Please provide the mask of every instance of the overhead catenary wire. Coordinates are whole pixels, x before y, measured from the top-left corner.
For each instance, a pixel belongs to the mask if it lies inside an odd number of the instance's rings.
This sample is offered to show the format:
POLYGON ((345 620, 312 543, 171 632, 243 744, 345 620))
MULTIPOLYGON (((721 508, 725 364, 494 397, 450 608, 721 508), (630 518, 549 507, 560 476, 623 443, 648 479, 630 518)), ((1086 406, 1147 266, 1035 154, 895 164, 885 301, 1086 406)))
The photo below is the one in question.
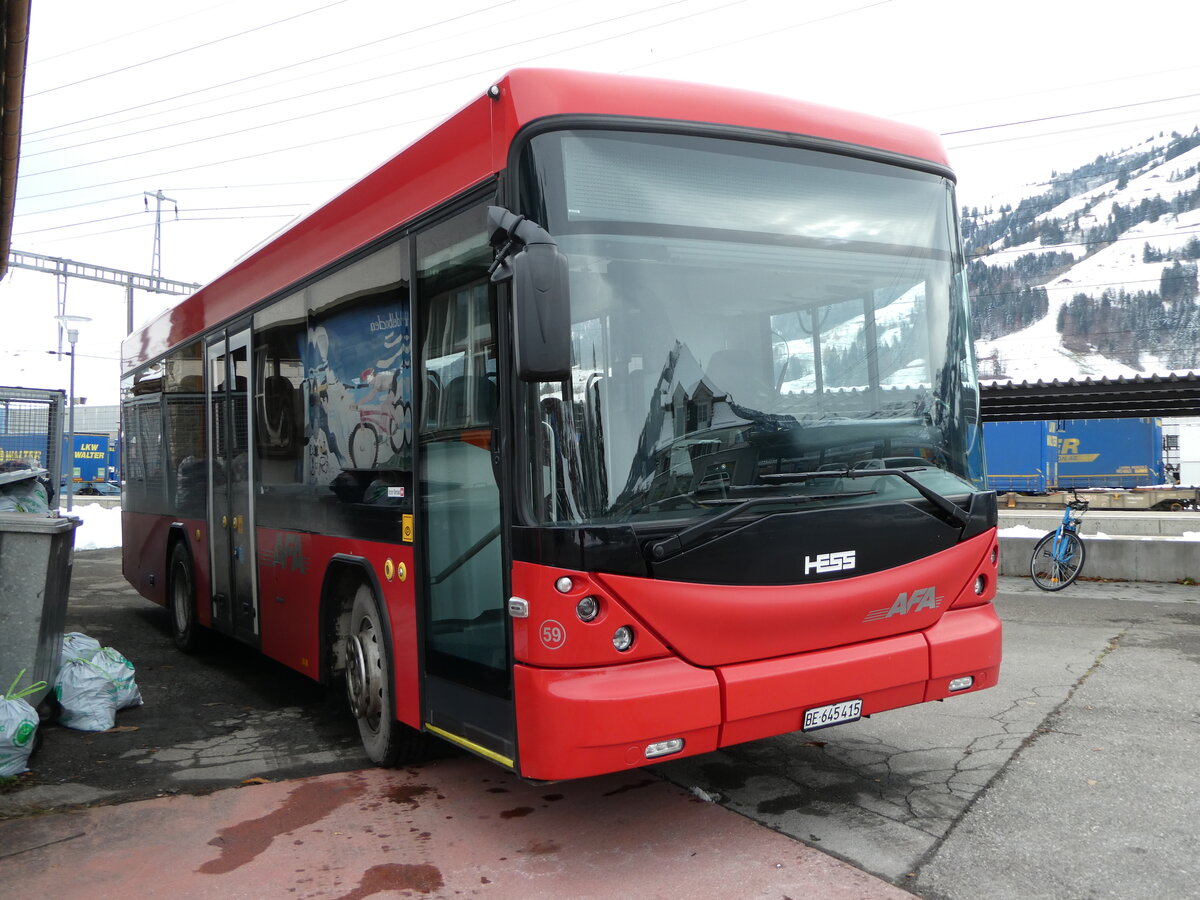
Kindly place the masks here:
MULTIPOLYGON (((239 84, 269 75, 308 65, 337 56, 415 34, 511 4, 516 0, 502 0, 490 6, 450 17, 340 50, 255 73, 228 81, 184 92, 122 109, 94 115, 73 121, 28 132, 25 136, 26 143, 37 143, 113 126, 228 99, 236 94, 203 100, 133 117, 114 123, 106 123, 56 135, 28 140, 32 136, 121 114, 239 84)), ((240 93, 246 93, 270 89, 294 81, 326 74, 342 66, 255 88, 240 93)), ((357 65, 379 58, 373 57, 366 60, 357 60, 350 65, 357 65)), ((284 99, 296 99, 302 95, 284 99)))
MULTIPOLYGON (((293 117, 293 118, 281 120, 275 123, 267 123, 263 125, 255 126, 256 127, 270 127, 276 124, 285 124, 294 121, 299 117, 293 117)), ((724 7, 713 7, 690 14, 691 16, 707 13, 724 7)), ((623 35, 612 35, 599 39, 602 41, 610 40, 623 35)), ((834 15, 847 14, 867 7, 859 7, 854 10, 848 10, 834 15)), ((31 173, 30 178, 37 174, 48 174, 53 171, 62 171, 61 170, 47 170, 42 173, 31 173)), ((231 135, 242 133, 242 131, 236 132, 227 132, 222 136, 233 136, 231 135)), ((530 41, 544 39, 548 35, 543 35, 536 38, 531 38, 530 41)), ((664 23, 656 23, 648 27, 658 27, 664 23)), ((171 145, 166 148, 157 148, 160 149, 171 149, 178 145, 171 145)), ((92 164, 96 164, 107 160, 97 160, 92 164)), ((284 152, 287 148, 282 148, 277 152, 284 152)), ((142 153, 148 153, 154 151, 138 151, 142 153)), ((214 139, 219 136, 211 136, 213 137, 203 139, 214 139)), ((376 102, 372 100, 362 101, 363 102, 376 102)), ((675 5, 670 3, 668 4, 664 4, 664 6, 675 5)), ((736 2, 743 2, 743 0, 736 0, 736 2)), ((1070 114, 1062 114, 1065 115, 1074 115, 1075 113, 1070 114)), ((683 2, 683 0, 677 0, 677 2, 683 2)), ((726 6, 731 5, 735 5, 733 4, 726 4, 726 6)), ((1146 101, 1149 102, 1158 102, 1156 101, 1146 101)), ((591 26, 582 26, 586 28, 591 26)), ((579 30, 577 29, 568 29, 571 30, 579 30)), ((991 126, 982 126, 985 127, 993 127, 991 126)), ((639 31, 646 29, 638 29, 639 31)), ((37 196, 44 196, 42 195, 34 195, 37 196)), ((374 98, 377 100, 381 98, 374 98)))
POLYGON ((223 2, 202 9, 194 10, 179 16, 106 38, 101 38, 95 42, 89 43, 82 46, 61 51, 50 56, 42 57, 27 62, 27 67, 33 67, 71 55, 95 49, 100 46, 160 28, 198 15, 202 15, 216 9, 242 2, 242 0, 223 0, 223 2))
POLYGON ((865 5, 824 15, 798 23, 780 26, 757 33, 667 57, 659 57, 649 62, 623 69, 623 73, 633 72, 696 55, 730 47, 745 42, 771 36, 800 27, 816 24, 889 4, 894 0, 876 0, 865 5))
MULTIPOLYGON (((95 237, 153 228, 153 222, 146 222, 137 225, 88 233, 81 235, 74 235, 38 240, 36 246, 74 241, 95 237)), ((175 220, 164 220, 163 225, 195 221, 244 221, 262 219, 297 219, 301 214, 280 214, 276 215, 264 215, 229 217, 207 217, 194 219, 185 217, 175 220)))
MULTIPOLYGON (((328 184, 345 184, 346 178, 328 178, 281 182, 267 182, 252 184, 234 184, 184 187, 167 187, 163 189, 170 193, 194 191, 252 190, 275 187, 289 187, 301 185, 328 184)), ((16 214, 17 218, 41 215, 108 203, 114 203, 140 196, 131 193, 114 197, 82 202, 48 209, 24 211, 16 214)))
POLYGON ((26 199, 34 199, 117 185, 156 179, 168 175, 175 175, 185 172, 196 171, 239 162, 351 139, 399 128, 437 120, 442 116, 433 116, 379 127, 348 134, 344 134, 300 144, 291 144, 287 146, 231 158, 147 174, 141 174, 127 178, 34 194, 26 195, 26 199))
MULTIPOLYGON (((191 145, 199 142, 234 136, 284 124, 313 119, 318 116, 341 112, 348 109, 391 100, 398 96, 428 89, 430 85, 422 85, 414 88, 397 91, 390 91, 382 95, 337 105, 316 111, 308 110, 298 115, 267 123, 259 123, 229 132, 197 138, 182 142, 74 164, 27 174, 28 178, 115 161, 191 145)), ((687 3, 690 0, 669 0, 656 6, 627 13, 584 26, 574 27, 553 33, 540 35, 520 41, 511 41, 505 44, 505 49, 541 41, 604 24, 616 22, 687 3)), ((439 60, 376 76, 346 85, 328 88, 305 94, 303 98, 310 98, 317 94, 410 74, 448 64, 446 60, 439 60)), ((653 27, 659 27, 664 24, 674 24, 689 18, 749 2, 749 0, 729 0, 729 2, 672 19, 664 23, 656 23, 653 27)), ((639 28, 619 35, 610 35, 554 52, 568 52, 623 37, 644 29, 639 28)), ((455 81, 494 72, 497 67, 491 66, 484 70, 451 79, 455 81)), ((229 113, 249 111, 283 101, 275 100, 267 103, 236 109, 229 113)), ((456 62, 493 52, 492 47, 478 52, 457 57, 456 62)), ((116 139, 105 138, 61 149, 75 149, 116 139)), ((228 113, 220 113, 208 118, 217 117, 228 113)), ((509 66, 522 64, 510 62, 509 66)))
POLYGON ((1100 239, 1092 241, 1066 242, 1056 244, 1044 245, 1035 248, 1025 247, 1016 247, 994 250, 990 253, 979 256, 972 257, 972 260, 984 261, 991 256, 999 254, 1012 253, 1035 253, 1039 251, 1052 250, 1063 247, 1089 247, 1095 245, 1110 245, 1114 243, 1130 241, 1144 241, 1148 239, 1191 235, 1200 233, 1200 225, 1189 225, 1172 232, 1165 232, 1153 234, 1142 234, 1110 239, 1100 239))
POLYGON ((1200 92, 1164 98, 1159 98, 1093 109, 1083 110, 1008 122, 942 132, 941 137, 949 137, 957 135, 1037 123, 1105 112, 1109 112, 1167 102, 1200 97, 1200 92))
MULTIPOLYGON (((1117 122, 1104 122, 1056 131, 1040 132, 1036 134, 1022 135, 1005 138, 996 138, 971 144, 953 145, 946 147, 950 151, 969 149, 1048 137, 1052 137, 1125 125, 1149 122, 1159 122, 1163 119, 1160 115, 1133 119, 1128 119, 1117 122)), ((1196 108, 1173 113, 1178 116, 1200 113, 1200 108, 1196 108)), ((1057 118, 1065 118, 1069 114, 1063 114, 1057 118)))
POLYGON ((170 58, 179 56, 200 49, 270 28, 350 1, 348 0, 333 0, 323 6, 308 10, 233 34, 197 44, 150 59, 126 65, 106 72, 95 74, 70 82, 24 95, 26 100, 99 79, 138 68, 170 58))
MULTIPOLYGON (((227 164, 261 157, 377 133, 394 128, 441 120, 444 116, 436 115, 414 120, 386 125, 349 134, 345 134, 301 144, 290 144, 286 147, 238 157, 129 178, 34 194, 24 194, 25 199, 32 199, 127 183, 227 164)), ((606 36, 578 44, 568 48, 558 48, 555 53, 567 52, 620 38, 645 29, 641 28, 620 34, 606 36)), ((671 20, 655 23, 654 28, 698 15, 741 4, 749 0, 730 0, 730 2, 671 20)), ((497 68, 493 66, 482 70, 457 76, 449 81, 454 82, 494 73, 497 68)), ((530 59, 510 63, 498 68, 503 69, 527 63, 542 57, 538 55, 530 59)), ((689 0, 672 0, 657 7, 653 7, 651 11, 677 5, 689 0)), ((405 91, 395 92, 391 96, 427 89, 429 84, 405 91)), ((610 22, 640 14, 646 11, 640 11, 613 18, 605 21, 610 22)), ((511 42, 507 46, 545 39, 545 34, 529 41, 511 42)), ((416 68, 422 69, 442 64, 443 60, 416 68)), ((38 174, 50 174, 44 172, 22 177, 33 177, 38 174)))
MULTIPOLYGON (((419 120, 414 120, 414 122, 404 123, 398 123, 394 125, 388 125, 378 129, 374 129, 364 132, 359 132, 355 135, 346 137, 353 137, 371 133, 375 131, 384 131, 389 128, 398 127, 405 124, 415 124, 416 121, 427 121, 435 117, 428 117, 427 119, 419 120)), ((270 151, 264 154, 253 154, 252 157, 239 157, 227 162, 236 162, 244 159, 253 158, 265 155, 270 155, 273 153, 282 153, 294 148, 289 146, 270 151)), ((320 143, 324 143, 324 141, 316 141, 302 146, 313 146, 320 143)), ((189 167, 186 169, 173 170, 176 171, 193 171, 196 167, 189 167)), ((75 188, 67 190, 83 190, 87 188, 75 188)), ((857 10, 848 10, 843 12, 847 14, 857 10)), ((611 40, 612 36, 600 39, 603 40, 611 40)), ((222 161, 216 163, 212 163, 212 165, 221 165, 222 161)), ((156 176, 138 176, 139 178, 146 177, 158 177, 156 176)), ((1082 114, 1088 111, 1082 111, 1076 114, 1082 114)), ((269 124, 261 127, 270 127, 269 124)), ((173 172, 163 173, 166 174, 173 174, 173 172)), ((701 13, 695 13, 692 15, 697 15, 701 13)), ((658 27, 657 25, 648 27, 658 27)), ((1001 126, 993 126, 996 127, 1002 127, 1003 122, 1001 126)), ((135 179, 129 179, 129 181, 133 181, 135 179)), ((472 76, 463 76, 467 78, 472 76)), ((35 195, 39 197, 44 195, 35 195)), ((1154 101, 1146 101, 1149 102, 1156 102, 1154 101)), ((856 9, 862 9, 862 7, 856 9)), ((338 179, 339 181, 344 179, 338 179)), ((708 10, 703 11, 707 12, 708 10)))
MULTIPOLYGON (((29 235, 78 227, 137 216, 145 216, 147 212, 145 209, 135 212, 125 213, 96 219, 70 223, 42 228, 25 230, 14 234, 14 238, 21 238, 29 235)), ((187 213, 206 211, 231 211, 260 209, 308 208, 309 204, 298 203, 271 204, 227 207, 213 207, 189 209, 187 213)), ((177 213, 176 220, 195 220, 194 216, 183 219, 177 213)))
MULTIPOLYGON (((331 139, 327 139, 301 144, 296 144, 263 153, 249 155, 196 166, 188 167, 147 175, 140 175, 133 178, 112 181, 72 188, 36 194, 26 194, 22 199, 31 199, 92 189, 98 187, 111 186, 149 178, 155 178, 165 174, 176 174, 182 172, 211 167, 277 153, 287 152, 291 150, 314 146, 334 140, 339 140, 351 137, 359 137, 406 125, 410 125, 425 121, 434 121, 442 116, 430 116, 421 119, 387 125, 374 129, 357 132, 351 135, 344 135, 331 139)), ((1102 123, 1097 125, 1085 126, 1079 129, 1071 129, 1066 132, 1056 132, 987 141, 965 146, 974 147, 983 146, 993 143, 1002 143, 1013 140, 1023 140, 1038 137, 1050 136, 1057 134, 1111 126, 1115 123, 1102 123)), ((288 124, 306 116, 299 116, 266 125, 261 125, 235 132, 231 132, 212 138, 231 136, 259 128, 268 127, 272 124, 288 124)), ((481 72, 475 72, 452 79, 452 81, 463 80, 492 72, 494 68, 490 68, 481 72)), ((617 35, 603 38, 581 45, 576 45, 573 49, 577 49, 581 47, 610 40, 623 35, 617 35)), ((109 161, 108 158, 64 168, 77 168, 84 165, 99 164, 109 161)), ((37 173, 31 173, 23 177, 33 177, 43 174, 50 174, 60 170, 47 170, 37 173)), ((429 86, 423 86, 396 93, 410 93, 425 89, 429 86)), ((393 93, 383 98, 374 98, 360 103, 377 102, 382 99, 386 99, 397 94, 393 93)), ((126 156, 141 155, 154 151, 140 151, 126 156)), ((417 68, 427 68, 441 64, 440 61, 417 68)), ((738 4, 747 0, 734 0, 729 5, 738 4)), ((686 0, 674 0, 673 3, 663 4, 667 6, 686 0)), ((346 107, 339 107, 326 112, 336 111, 346 107)), ((963 146, 949 149, 964 149, 963 146)), ((157 148, 158 150, 171 149, 172 148, 157 148)), ((416 70, 406 70, 406 74, 416 70)), ((1144 119, 1128 121, 1148 121, 1144 119)), ((188 144, 196 142, 191 140, 188 144)), ((1063 114, 1064 117, 1070 114, 1063 114)), ((521 63, 513 63, 517 65, 521 63)))

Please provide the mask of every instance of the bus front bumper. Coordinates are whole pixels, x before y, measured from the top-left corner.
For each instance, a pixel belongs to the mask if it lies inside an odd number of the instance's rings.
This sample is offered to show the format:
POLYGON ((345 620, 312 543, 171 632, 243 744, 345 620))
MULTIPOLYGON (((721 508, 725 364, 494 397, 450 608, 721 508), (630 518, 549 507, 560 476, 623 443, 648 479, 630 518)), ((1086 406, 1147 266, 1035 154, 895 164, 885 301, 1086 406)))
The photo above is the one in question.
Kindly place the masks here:
POLYGON ((936 624, 923 631, 798 655, 713 668, 696 667, 674 657, 615 666, 580 669, 552 669, 518 665, 514 667, 519 771, 524 778, 553 781, 621 771, 660 761, 706 753, 725 746, 800 730, 806 710, 847 700, 862 699, 862 716, 996 685, 1001 655, 1001 625, 991 604, 947 611, 936 624), (674 741, 683 741, 680 749, 663 756, 652 756, 674 741), (972 679, 968 686, 951 692, 951 682, 972 679))

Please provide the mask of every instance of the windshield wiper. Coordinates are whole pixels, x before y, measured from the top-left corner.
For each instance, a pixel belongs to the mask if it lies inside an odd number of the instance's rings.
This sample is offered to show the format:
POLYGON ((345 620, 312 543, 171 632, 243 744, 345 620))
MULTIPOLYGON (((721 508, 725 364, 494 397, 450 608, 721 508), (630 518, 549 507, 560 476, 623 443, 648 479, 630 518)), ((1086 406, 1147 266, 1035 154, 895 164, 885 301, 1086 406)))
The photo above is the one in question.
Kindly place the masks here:
POLYGON ((923 470, 919 467, 901 469, 882 468, 878 469, 859 469, 829 470, 818 472, 803 472, 766 475, 759 476, 763 482, 790 483, 825 477, 861 478, 865 477, 897 476, 914 488, 925 499, 931 503, 955 524, 961 528, 966 526, 970 518, 968 513, 944 496, 916 480, 910 473, 923 470))
POLYGON ((711 518, 703 520, 673 536, 649 544, 647 550, 654 561, 661 561, 699 543, 704 536, 735 516, 753 507, 794 501, 809 502, 819 500, 862 496, 874 493, 874 491, 860 491, 856 492, 810 495, 798 494, 768 497, 758 497, 737 501, 722 500, 704 501, 705 505, 729 502, 737 504, 729 509, 711 518))

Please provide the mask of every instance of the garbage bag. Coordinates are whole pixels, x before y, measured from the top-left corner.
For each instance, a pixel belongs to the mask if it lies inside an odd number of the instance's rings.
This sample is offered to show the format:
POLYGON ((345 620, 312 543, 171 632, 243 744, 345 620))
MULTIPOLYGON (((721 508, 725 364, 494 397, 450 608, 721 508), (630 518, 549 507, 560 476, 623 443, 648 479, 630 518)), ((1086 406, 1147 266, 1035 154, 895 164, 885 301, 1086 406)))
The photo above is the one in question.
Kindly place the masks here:
POLYGON ((0 512, 15 512, 42 515, 49 515, 50 511, 46 487, 37 480, 31 478, 0 486, 0 512))
POLYGON ((59 720, 65 726, 82 731, 106 731, 114 726, 117 707, 117 686, 107 672, 90 661, 79 659, 65 660, 60 669, 58 682, 55 688, 56 698, 61 705, 59 720))
POLYGON ((80 659, 91 660, 101 648, 99 641, 84 634, 76 632, 64 634, 61 660, 65 661, 71 659, 80 659))
POLYGON ((115 697, 117 710, 143 705, 143 700, 135 679, 135 669, 132 663, 114 648, 105 647, 97 651, 91 660, 92 665, 103 671, 114 684, 116 691, 115 697))
POLYGON ((26 672, 22 669, 7 692, 0 697, 0 776, 18 775, 26 771, 29 757, 33 749, 39 718, 35 710, 23 697, 46 687, 45 682, 38 682, 19 692, 15 688, 26 672))

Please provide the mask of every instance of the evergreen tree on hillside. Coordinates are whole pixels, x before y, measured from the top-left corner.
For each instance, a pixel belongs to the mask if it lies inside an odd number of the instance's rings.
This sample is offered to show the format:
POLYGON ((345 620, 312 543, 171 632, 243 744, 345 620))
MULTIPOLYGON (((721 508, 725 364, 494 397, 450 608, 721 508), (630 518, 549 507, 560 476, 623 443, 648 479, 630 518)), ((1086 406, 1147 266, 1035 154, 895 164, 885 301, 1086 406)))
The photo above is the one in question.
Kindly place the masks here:
POLYGON ((1160 296, 1167 301, 1190 301, 1195 299, 1197 295, 1197 266, 1193 264, 1185 265, 1176 260, 1173 265, 1164 269, 1160 277, 1160 296))
MULTIPOLYGON (((1043 286, 1084 258, 1127 238, 1136 226, 1200 209, 1200 185, 1188 187, 1180 183, 1195 177, 1200 165, 1163 165, 1200 146, 1199 126, 1186 135, 1178 134, 1117 153, 1099 155, 1091 162, 1067 172, 1055 172, 1044 193, 990 211, 970 210, 975 219, 964 225, 976 336, 988 341, 1019 331, 1046 315, 1049 305, 1043 286), (1165 179, 1156 183, 1186 189, 1170 196, 1126 193, 1118 198, 1113 194, 1134 184, 1152 184, 1150 173, 1165 179), (1046 250, 1012 259, 998 255, 1005 265, 990 264, 995 247, 1011 248, 1037 243, 1046 250), (1048 219, 1046 213, 1073 196, 1081 200, 1061 219, 1048 219)), ((1200 238, 1197 234, 1182 245, 1141 244, 1141 261, 1161 268, 1158 289, 1131 292, 1119 284, 1101 294, 1078 293, 1058 309, 1057 324, 1064 347, 1078 352, 1097 353, 1138 368, 1150 353, 1161 367, 1200 369, 1200 238)), ((1019 361, 1001 361, 998 356, 981 358, 981 371, 991 377, 1022 377, 1019 361)), ((1138 252, 1135 244, 1119 244, 1123 259, 1138 252)), ((1173 231, 1176 225, 1169 221, 1154 231, 1173 231)), ((1118 281, 1119 277, 1084 280, 1118 281)))

